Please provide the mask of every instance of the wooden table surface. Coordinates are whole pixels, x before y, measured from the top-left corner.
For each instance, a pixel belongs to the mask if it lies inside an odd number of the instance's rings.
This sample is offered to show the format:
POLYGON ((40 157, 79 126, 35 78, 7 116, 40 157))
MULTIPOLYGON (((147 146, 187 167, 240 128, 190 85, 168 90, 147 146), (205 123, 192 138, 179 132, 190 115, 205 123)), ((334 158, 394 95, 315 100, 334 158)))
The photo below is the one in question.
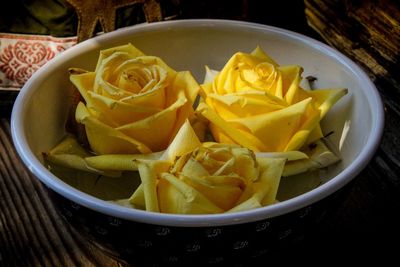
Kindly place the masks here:
MULTIPOLYGON (((387 104, 386 99, 392 94, 381 87, 380 88, 386 107, 386 124, 382 143, 369 165, 353 182, 348 198, 340 204, 340 208, 325 221, 309 236, 305 240, 282 252, 281 263, 292 261, 299 263, 344 263, 350 261, 361 263, 379 262, 381 267, 390 262, 397 267, 400 262, 398 255, 400 244, 400 180, 399 176, 400 164, 399 154, 400 148, 400 112, 387 104)), ((30 174, 20 161, 13 146, 10 134, 10 115, 2 112, 0 120, 0 266, 118 266, 122 264, 106 256, 96 247, 86 241, 77 233, 59 216, 41 183, 30 174)), ((310 34, 309 28, 302 33, 310 34)), ((266 261, 262 266, 269 266, 266 261)), ((284 27, 288 25, 276 25, 284 27)))

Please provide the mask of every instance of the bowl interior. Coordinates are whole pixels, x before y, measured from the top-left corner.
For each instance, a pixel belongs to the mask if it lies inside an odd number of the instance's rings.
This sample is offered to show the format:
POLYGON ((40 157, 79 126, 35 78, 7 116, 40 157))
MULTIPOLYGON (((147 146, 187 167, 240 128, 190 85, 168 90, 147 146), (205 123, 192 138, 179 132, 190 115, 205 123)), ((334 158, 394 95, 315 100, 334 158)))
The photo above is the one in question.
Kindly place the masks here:
MULTIPOLYGON (((73 67, 94 70, 97 61, 99 50, 130 42, 147 54, 161 57, 168 65, 177 70, 190 70, 200 84, 203 80, 206 65, 214 69, 221 69, 225 62, 237 51, 250 52, 257 46, 261 47, 281 65, 296 64, 304 68, 303 77, 311 75, 317 78, 315 88, 330 88, 345 87, 349 89, 349 94, 341 99, 328 114, 322 124, 325 133, 333 131, 330 141, 339 149, 342 161, 324 173, 323 179, 328 182, 334 177, 341 180, 336 186, 344 185, 359 172, 370 158, 379 140, 382 128, 382 106, 375 88, 366 75, 352 62, 336 51, 312 39, 287 31, 271 27, 234 21, 188 20, 140 25, 115 31, 82 43, 62 53, 38 71, 26 84, 17 100, 13 114, 13 136, 18 150, 26 164, 35 172, 39 176, 46 176, 45 183, 57 179, 37 165, 42 159, 41 154, 55 145, 65 133, 64 126, 72 90, 69 80, 68 68, 73 67), (349 173, 342 173, 350 168, 349 173)), ((318 188, 309 198, 320 198, 338 188, 318 188)), ((61 182, 55 187, 61 187, 61 182)))

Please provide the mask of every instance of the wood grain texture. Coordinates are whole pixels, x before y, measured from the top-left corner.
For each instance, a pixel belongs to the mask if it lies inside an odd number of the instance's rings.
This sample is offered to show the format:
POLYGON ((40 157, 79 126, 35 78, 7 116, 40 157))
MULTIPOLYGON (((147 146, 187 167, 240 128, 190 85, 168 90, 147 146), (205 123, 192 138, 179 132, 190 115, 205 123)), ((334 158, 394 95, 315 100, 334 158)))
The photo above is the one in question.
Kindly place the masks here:
POLYGON ((400 5, 398 1, 392 0, 375 1, 371 0, 363 1, 352 0, 348 1, 328 0, 305 0, 305 14, 309 25, 318 32, 325 41, 335 47, 355 61, 367 72, 378 87, 384 100, 386 105, 393 109, 396 113, 400 113, 400 81, 398 74, 400 67, 400 5))
MULTIPOLYGON (((305 0, 305 13, 309 24, 319 33, 323 40, 350 57, 367 71, 377 86, 385 103, 385 113, 386 117, 384 134, 380 147, 372 160, 353 182, 349 196, 331 216, 303 241, 281 252, 279 259, 273 266, 282 266, 286 263, 307 264, 319 264, 327 262, 340 265, 355 263, 360 264, 378 262, 380 266, 395 266, 399 264, 398 253, 400 234, 400 220, 397 215, 400 210, 400 92, 398 70, 399 50, 398 15, 398 5, 396 1, 375 1, 305 0)), ((0 112, 0 202, 0 266, 119 266, 120 264, 103 253, 70 228, 63 218, 59 216, 47 195, 46 190, 40 182, 33 177, 20 161, 11 142, 8 112, 0 112)), ((284 27, 316 38, 300 20, 304 10, 298 1, 288 1, 295 4, 296 23, 289 23, 282 11, 285 6, 285 1, 281 1, 273 6, 262 7, 261 1, 242 1, 247 5, 243 16, 233 15, 225 13, 224 18, 245 18, 252 21, 284 27)), ((199 17, 205 14, 200 8, 190 9, 189 1, 174 1, 181 4, 184 17, 199 17)), ((205 10, 212 13, 208 16, 217 16, 221 9, 211 9, 201 6, 205 10)), ((272 266, 263 262, 260 266, 272 266)))
MULTIPOLYGON (((0 122, 0 266, 121 266, 123 265, 108 257, 70 228, 63 218, 59 216, 47 195, 47 191, 39 181, 30 174, 20 161, 11 142, 9 120, 2 118, 0 122)), ((303 241, 281 252, 273 266, 280 266, 294 261, 299 264, 304 263, 317 262, 323 259, 330 259, 331 263, 353 262, 364 263, 378 259, 382 264, 396 259, 396 247, 392 245, 400 240, 399 220, 394 211, 400 210, 400 182, 398 176, 398 166, 392 162, 381 147, 369 165, 354 181, 349 196, 330 217, 303 241)))
POLYGON ((381 149, 384 153, 385 165, 381 165, 390 174, 394 167, 398 171, 400 164, 400 100, 400 79, 398 74, 400 69, 400 5, 398 1, 389 0, 377 1, 368 0, 364 1, 353 0, 349 1, 325 0, 305 0, 306 7, 305 12, 309 25, 319 33, 325 41, 338 49, 364 68, 376 85, 384 102, 386 115, 384 134, 382 141, 381 149))
POLYGON ((336 0, 305 0, 305 14, 309 25, 320 34, 324 41, 331 45, 352 59, 366 71, 377 86, 385 106, 385 127, 381 144, 374 158, 366 168, 355 181, 353 191, 348 201, 332 222, 337 225, 331 225, 329 249, 338 253, 341 257, 347 254, 353 261, 367 263, 373 261, 387 262, 399 262, 396 256, 396 248, 400 235, 398 213, 400 209, 400 86, 399 68, 400 50, 400 2, 393 0, 367 1, 351 0, 344 1, 336 0))
POLYGON ((56 211, 47 194, 46 190, 40 182, 30 174, 20 161, 12 144, 8 119, 2 118, 0 122, 0 266, 121 266, 118 262, 106 256, 69 227, 56 211))

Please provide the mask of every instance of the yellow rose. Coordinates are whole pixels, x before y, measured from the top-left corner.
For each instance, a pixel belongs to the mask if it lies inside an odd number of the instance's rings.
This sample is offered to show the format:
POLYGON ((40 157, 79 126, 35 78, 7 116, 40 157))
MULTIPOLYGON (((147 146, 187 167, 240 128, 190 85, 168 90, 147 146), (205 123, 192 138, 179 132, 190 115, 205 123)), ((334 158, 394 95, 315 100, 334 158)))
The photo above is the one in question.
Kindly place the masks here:
POLYGON ((206 214, 241 211, 260 207, 274 203, 280 180, 286 160, 282 158, 261 158, 257 159, 252 151, 237 145, 212 143, 200 143, 189 122, 186 122, 169 148, 159 160, 137 160, 140 175, 142 183, 128 201, 133 206, 155 212, 186 214, 206 214))
POLYGON ((210 129, 216 141, 222 143, 235 143, 256 151, 267 151, 278 152, 298 150, 304 145, 315 141, 321 138, 322 134, 319 123, 334 103, 347 93, 347 89, 322 89, 307 91, 300 87, 302 68, 296 65, 286 66, 280 66, 258 47, 250 54, 239 52, 233 55, 220 72, 213 71, 207 68, 206 82, 202 85, 201 93, 203 101, 197 108, 198 113, 205 117, 210 123, 210 129))
POLYGON ((79 91, 86 103, 79 103, 76 110, 76 120, 85 126, 87 138, 93 151, 97 154, 122 154, 149 153, 166 149, 184 122, 193 112, 193 103, 200 87, 188 71, 176 72, 164 63, 160 58, 153 56, 147 56, 130 44, 101 50, 95 71, 91 72, 84 71, 79 74, 71 74, 70 79, 79 91))

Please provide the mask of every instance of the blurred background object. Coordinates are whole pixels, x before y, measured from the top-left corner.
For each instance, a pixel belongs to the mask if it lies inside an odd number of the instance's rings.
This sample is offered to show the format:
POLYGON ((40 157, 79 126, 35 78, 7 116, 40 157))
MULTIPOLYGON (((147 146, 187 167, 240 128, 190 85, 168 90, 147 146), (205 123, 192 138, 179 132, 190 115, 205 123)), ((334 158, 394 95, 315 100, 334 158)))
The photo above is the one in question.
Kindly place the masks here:
POLYGON ((9 3, 9 7, 0 9, 0 110, 1 114, 9 115, 14 101, 19 91, 25 83, 37 69, 59 53, 79 42, 98 34, 141 23, 163 20, 203 18, 242 20, 260 23, 284 28, 319 38, 317 34, 308 26, 304 13, 304 5, 303 1, 218 0, 122 0, 102 1, 58 0, 16 0, 9 3))

